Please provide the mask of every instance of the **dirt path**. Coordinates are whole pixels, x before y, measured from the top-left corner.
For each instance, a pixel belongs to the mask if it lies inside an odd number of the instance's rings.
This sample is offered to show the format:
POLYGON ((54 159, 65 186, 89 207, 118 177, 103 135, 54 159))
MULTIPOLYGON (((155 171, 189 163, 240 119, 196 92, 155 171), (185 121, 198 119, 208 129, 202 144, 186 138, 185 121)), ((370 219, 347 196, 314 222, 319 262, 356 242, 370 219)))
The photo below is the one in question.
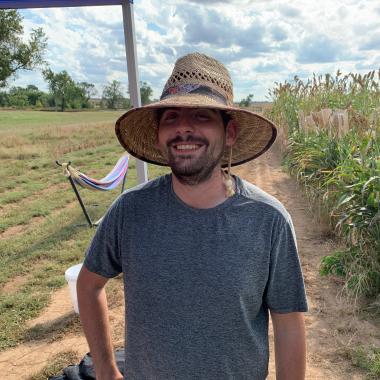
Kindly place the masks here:
MULTIPOLYGON (((352 304, 341 296, 340 287, 333 279, 322 277, 318 275, 320 259, 331 252, 334 248, 334 243, 328 238, 327 229, 320 226, 314 218, 302 193, 294 180, 281 170, 281 160, 279 150, 275 147, 263 156, 252 162, 236 168, 233 172, 253 183, 277 198, 282 202, 291 214, 297 235, 298 246, 304 274, 309 306, 309 311, 306 316, 308 353, 307 364, 307 379, 314 380, 325 380, 364 379, 364 374, 351 365, 347 358, 348 352, 355 347, 372 344, 378 347, 380 342, 380 328, 374 322, 362 320, 354 314, 352 304)), ((273 362, 271 362, 269 380, 275 379, 273 362)))
MULTIPOLYGON (((321 257, 331 252, 333 243, 327 239, 324 232, 313 219, 306 202, 294 181, 281 170, 279 153, 275 148, 258 159, 233 170, 237 174, 278 198, 290 212, 295 226, 308 295, 309 309, 306 318, 308 341, 308 349, 307 380, 322 380, 364 379, 364 374, 351 365, 346 357, 349 350, 360 345, 380 345, 380 336, 379 327, 372 321, 363 320, 353 314, 351 304, 340 297, 339 286, 332 279, 322 278, 317 274, 321 257)), ((5 380, 16 380, 24 379, 42 369, 52 357, 60 352, 75 349, 80 357, 89 350, 83 337, 78 331, 64 335, 61 339, 53 341, 46 339, 19 345, 13 349, 0 353, 0 373, 5 374, 5 380)), ((63 318, 76 318, 72 312, 68 289, 64 288, 53 295, 51 304, 37 320, 31 322, 30 326, 52 324, 63 318)), ((111 321, 118 344, 122 344, 122 305, 111 309, 111 321)), ((275 380, 274 364, 271 358, 269 380, 275 380)))

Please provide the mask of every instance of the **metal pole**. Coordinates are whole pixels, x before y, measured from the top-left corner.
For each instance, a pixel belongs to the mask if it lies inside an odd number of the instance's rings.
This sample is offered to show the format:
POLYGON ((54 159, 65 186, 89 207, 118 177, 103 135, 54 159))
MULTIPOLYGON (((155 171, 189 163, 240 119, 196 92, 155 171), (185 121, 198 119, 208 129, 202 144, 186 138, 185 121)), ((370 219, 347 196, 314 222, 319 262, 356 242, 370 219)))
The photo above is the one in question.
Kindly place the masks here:
POLYGON ((72 187, 79 202, 83 212, 90 227, 93 227, 94 225, 83 203, 79 193, 71 176, 71 174, 68 178, 72 187))
MULTIPOLYGON (((141 102, 137 59, 136 48, 136 43, 134 29, 133 4, 133 0, 123 0, 122 3, 124 30, 126 53, 128 73, 129 88, 131 104, 134 107, 141 107, 141 102)), ((148 181, 147 164, 140 160, 136 159, 136 165, 138 184, 148 181)))

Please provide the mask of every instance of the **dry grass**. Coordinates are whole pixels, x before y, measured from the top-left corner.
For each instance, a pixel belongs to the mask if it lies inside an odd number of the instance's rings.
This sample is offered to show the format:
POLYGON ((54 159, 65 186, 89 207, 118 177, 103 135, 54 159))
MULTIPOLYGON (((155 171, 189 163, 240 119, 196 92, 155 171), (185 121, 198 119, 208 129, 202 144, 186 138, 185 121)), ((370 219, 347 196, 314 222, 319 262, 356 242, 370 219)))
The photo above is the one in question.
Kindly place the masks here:
POLYGON ((48 377, 62 374, 62 369, 70 365, 77 364, 80 359, 76 351, 71 350, 69 351, 62 352, 56 355, 51 358, 51 363, 47 366, 37 373, 27 378, 26 380, 46 380, 48 377))
MULTIPOLYGON (((25 123, 13 129, 5 122, 0 122, 0 155, 2 162, 0 173, 2 180, 0 197, 0 351, 13 346, 21 342, 33 340, 51 333, 51 339, 56 339, 67 330, 74 328, 68 320, 46 329, 38 328, 28 331, 26 322, 36 317, 47 304, 53 291, 65 284, 64 271, 70 266, 83 260, 83 255, 95 230, 89 229, 71 188, 61 169, 55 165, 55 160, 72 161, 74 166, 96 178, 102 178, 112 169, 120 155, 124 153, 114 134, 114 123, 103 122, 101 116, 110 117, 105 113, 87 113, 70 115, 71 124, 64 125, 61 121, 56 126, 53 121, 55 117, 68 116, 49 113, 50 119, 44 113, 45 123, 25 123), (21 275, 24 279, 22 285, 14 292, 5 291, 12 283, 16 283, 21 275), (85 121, 85 118, 96 119, 96 123, 85 121), (80 122, 72 122, 75 115, 80 122)), ((80 192, 94 221, 101 217, 120 192, 120 188, 109 192, 93 192, 86 190, 80 192)), ((136 185, 135 162, 131 158, 126 187, 136 185)), ((163 168, 151 166, 149 174, 153 177, 163 172, 163 168)), ((111 293, 110 299, 116 307, 118 301, 111 293)), ((9 113, 16 120, 17 114, 9 113)))

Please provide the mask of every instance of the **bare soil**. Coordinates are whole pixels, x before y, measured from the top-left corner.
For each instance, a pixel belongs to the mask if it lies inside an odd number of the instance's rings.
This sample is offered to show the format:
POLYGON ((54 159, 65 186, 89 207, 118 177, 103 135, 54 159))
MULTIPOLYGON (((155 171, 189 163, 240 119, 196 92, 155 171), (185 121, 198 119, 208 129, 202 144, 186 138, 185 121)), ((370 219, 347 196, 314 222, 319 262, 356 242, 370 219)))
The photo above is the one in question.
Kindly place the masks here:
MULTIPOLYGON (((312 380, 322 380, 365 379, 365 374, 350 363, 348 352, 356 347, 373 345, 380 347, 380 331, 379 322, 356 313, 352 302, 341 294, 341 282, 335 278, 320 277, 319 272, 320 259, 331 252, 337 244, 328 236, 326 227, 318 223, 310 210, 307 202, 294 180, 282 171, 279 149, 275 147, 261 158, 236 168, 233 172, 248 180, 279 199, 291 214, 296 230, 300 255, 304 273, 309 305, 309 311, 306 315, 308 349, 306 378, 312 380)), ((45 328, 43 336, 14 348, 0 353, 0 372, 5 380, 25 379, 42 369, 53 356, 65 351, 76 350, 80 359, 88 350, 86 342, 79 328, 57 336, 46 334, 51 329, 56 329, 62 321, 79 318, 73 313, 68 287, 65 287, 52 295, 51 303, 37 319, 28 323, 31 329, 38 327, 45 328)), ((123 306, 121 302, 117 302, 111 307, 110 316, 115 345, 120 347, 123 343, 123 306)), ((270 369, 268 379, 275 380, 273 356, 271 354, 270 369)), ((19 279, 13 285, 17 288, 19 279)))
POLYGON ((4 294, 11 294, 15 293, 20 289, 21 289, 23 285, 27 283, 29 276, 27 275, 20 275, 11 279, 11 280, 4 284, 5 285, 1 288, 1 292, 4 294))

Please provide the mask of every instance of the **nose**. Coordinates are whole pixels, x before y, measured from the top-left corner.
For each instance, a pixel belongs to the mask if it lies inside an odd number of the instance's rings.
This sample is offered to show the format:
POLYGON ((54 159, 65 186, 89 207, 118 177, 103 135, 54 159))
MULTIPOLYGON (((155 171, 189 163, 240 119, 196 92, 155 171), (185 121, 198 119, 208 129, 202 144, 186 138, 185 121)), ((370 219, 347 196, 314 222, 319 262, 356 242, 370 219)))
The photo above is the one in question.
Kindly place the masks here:
POLYGON ((179 134, 183 134, 190 133, 194 132, 194 127, 192 119, 190 114, 186 112, 182 112, 178 120, 176 127, 176 133, 179 134))

